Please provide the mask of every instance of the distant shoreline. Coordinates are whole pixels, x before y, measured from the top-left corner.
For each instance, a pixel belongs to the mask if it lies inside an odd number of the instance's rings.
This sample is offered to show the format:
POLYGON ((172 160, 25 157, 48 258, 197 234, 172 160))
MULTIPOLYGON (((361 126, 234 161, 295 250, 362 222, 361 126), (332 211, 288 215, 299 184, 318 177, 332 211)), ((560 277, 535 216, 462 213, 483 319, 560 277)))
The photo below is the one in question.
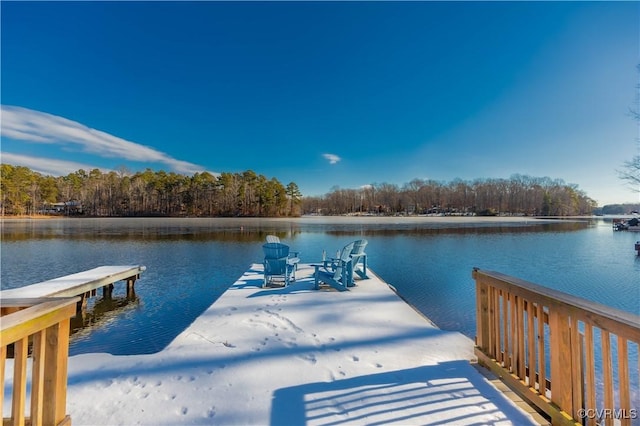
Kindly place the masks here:
MULTIPOLYGON (((139 221, 174 220, 204 221, 209 220, 232 221, 254 221, 258 220, 268 222, 294 221, 317 222, 337 224, 361 223, 366 224, 377 223, 381 224, 398 223, 429 223, 452 224, 497 223, 518 223, 572 221, 592 220, 603 216, 492 216, 372 216, 346 215, 334 216, 306 215, 299 217, 118 217, 96 217, 41 215, 23 215, 21 216, 1 216, 0 220, 5 221, 57 220, 117 220, 122 219, 139 221)), ((624 218, 625 215, 618 215, 624 218)))
POLYGON ((401 222, 404 223, 498 223, 502 222, 513 223, 522 223, 550 221, 554 222, 570 220, 588 220, 596 218, 596 216, 575 216, 553 217, 529 216, 304 216, 304 218, 317 218, 320 220, 327 220, 332 223, 347 222, 351 223, 360 221, 364 222, 397 223, 401 222))
POLYGON ((23 220, 27 219, 31 220, 33 219, 37 220, 44 219, 50 219, 67 218, 66 216, 44 215, 13 215, 9 216, 0 216, 0 219, 4 221, 5 220, 9 220, 13 219, 18 220, 23 220))

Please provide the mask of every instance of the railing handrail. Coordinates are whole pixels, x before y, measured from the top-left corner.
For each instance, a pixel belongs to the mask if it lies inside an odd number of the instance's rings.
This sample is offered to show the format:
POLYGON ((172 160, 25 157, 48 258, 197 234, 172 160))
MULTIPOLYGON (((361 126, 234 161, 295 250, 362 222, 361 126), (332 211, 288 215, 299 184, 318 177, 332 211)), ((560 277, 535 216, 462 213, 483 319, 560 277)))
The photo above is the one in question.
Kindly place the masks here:
POLYGON ((527 298, 540 300, 546 305, 572 309, 571 313, 579 315, 581 320, 585 320, 591 323, 598 323, 598 326, 618 335, 622 335, 621 330, 628 339, 640 342, 640 316, 557 290, 542 286, 531 282, 494 271, 481 270, 474 268, 473 275, 474 279, 478 274, 495 279, 491 284, 498 288, 509 290, 513 294, 527 298))
POLYGON ((70 425, 71 421, 66 411, 67 372, 70 320, 75 314, 79 297, 64 297, 66 298, 0 299, 0 312, 2 319, 0 326, 0 410, 2 410, 4 397, 5 364, 9 344, 13 346, 13 370, 11 400, 11 416, 3 419, 3 424, 21 426, 25 424, 40 425, 70 425), (27 370, 28 358, 32 358, 29 418, 25 412, 27 397, 27 370))
POLYGON ((503 381, 551 417, 553 424, 575 424, 579 422, 595 425, 602 419, 608 425, 618 420, 626 426, 638 415, 637 408, 631 405, 631 372, 629 364, 629 341, 637 351, 640 344, 640 316, 494 271, 484 271, 474 268, 472 275, 476 282, 477 331, 475 352, 479 362, 498 374, 503 381), (601 381, 596 380, 597 374, 603 375, 601 381), (602 354, 600 361, 594 356, 598 353, 602 354), (617 370, 612 366, 617 358, 617 370), (600 338, 596 338, 598 329, 600 338))
POLYGON ((19 340, 58 323, 62 320, 69 318, 75 315, 77 302, 79 301, 79 297, 66 297, 62 298, 13 299, 4 299, 0 300, 0 308, 13 307, 23 307, 25 308, 2 317, 0 327, 0 345, 6 346, 19 340))

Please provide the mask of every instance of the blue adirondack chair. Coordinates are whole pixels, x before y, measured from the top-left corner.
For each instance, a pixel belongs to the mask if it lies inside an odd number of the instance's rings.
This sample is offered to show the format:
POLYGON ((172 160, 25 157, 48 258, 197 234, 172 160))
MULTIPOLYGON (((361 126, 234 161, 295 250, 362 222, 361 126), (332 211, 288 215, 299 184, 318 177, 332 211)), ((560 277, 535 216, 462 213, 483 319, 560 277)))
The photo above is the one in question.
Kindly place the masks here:
POLYGON ((368 243, 366 239, 358 240, 354 241, 354 246, 351 253, 351 256, 353 260, 352 266, 353 268, 353 272, 359 276, 363 279, 367 279, 367 256, 364 250, 368 243))
POLYGON ((264 267, 264 279, 263 288, 272 283, 277 278, 283 282, 284 286, 288 286, 291 281, 295 281, 295 274, 296 268, 299 258, 289 256, 289 246, 281 243, 267 243, 263 245, 264 259, 263 263, 264 267))
MULTIPOLYGON (((272 235, 267 235, 266 238, 266 242, 269 243, 281 243, 280 239, 278 236, 272 235)), ((289 253, 289 257, 292 258, 298 258, 299 260, 300 255, 300 251, 290 251, 289 253)), ((295 269, 297 273, 297 268, 298 262, 295 263, 295 269)))
POLYGON ((315 289, 319 289, 319 283, 323 282, 330 285, 340 291, 344 291, 353 285, 353 271, 351 254, 355 242, 351 242, 344 247, 339 254, 339 258, 327 259, 321 264, 314 265, 315 269, 314 274, 315 289))

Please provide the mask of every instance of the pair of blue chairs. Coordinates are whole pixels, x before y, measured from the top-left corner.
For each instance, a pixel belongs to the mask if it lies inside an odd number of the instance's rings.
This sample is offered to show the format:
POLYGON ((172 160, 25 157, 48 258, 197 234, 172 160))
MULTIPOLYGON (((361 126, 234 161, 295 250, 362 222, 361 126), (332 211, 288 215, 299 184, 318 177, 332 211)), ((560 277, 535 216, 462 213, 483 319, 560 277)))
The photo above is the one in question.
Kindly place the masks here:
POLYGON ((364 279, 368 278, 367 273, 367 256, 364 250, 367 245, 368 241, 363 239, 352 242, 343 247, 336 258, 325 259, 321 264, 314 265, 315 269, 314 274, 315 288, 319 289, 320 282, 326 283, 340 291, 344 291, 351 287, 355 286, 355 274, 364 279))
POLYGON ((264 267, 264 278, 263 287, 266 287, 274 283, 276 280, 283 283, 285 287, 295 280, 295 274, 299 261, 298 252, 291 252, 289 246, 282 244, 277 236, 268 235, 266 239, 268 241, 263 245, 264 259, 263 263, 264 267))
MULTIPOLYGON (((322 264, 316 264, 314 274, 315 289, 319 289, 320 282, 326 283, 340 291, 346 290, 350 287, 355 286, 355 274, 362 279, 367 279, 367 256, 364 250, 369 242, 365 238, 348 243, 339 253, 336 258, 323 259, 322 264)), ((298 252, 291 252, 289 246, 281 243, 278 237, 269 235, 266 242, 263 246, 264 258, 264 279, 263 288, 273 284, 276 280, 283 283, 285 287, 295 280, 295 275, 300 258, 298 252)))

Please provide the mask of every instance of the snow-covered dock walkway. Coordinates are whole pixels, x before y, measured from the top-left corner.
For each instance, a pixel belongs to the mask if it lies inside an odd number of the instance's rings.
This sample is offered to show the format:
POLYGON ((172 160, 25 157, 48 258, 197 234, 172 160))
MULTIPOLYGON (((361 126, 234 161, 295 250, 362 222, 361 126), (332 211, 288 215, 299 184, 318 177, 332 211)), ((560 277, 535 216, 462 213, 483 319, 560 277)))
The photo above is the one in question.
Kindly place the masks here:
POLYGON ((253 266, 165 349, 153 355, 115 356, 103 354, 78 355, 69 359, 68 411, 75 425, 151 424, 156 425, 202 424, 233 425, 443 424, 534 424, 532 417, 521 410, 472 366, 473 342, 462 334, 438 329, 403 301, 374 273, 347 292, 313 290, 313 266, 300 265, 295 283, 285 288, 262 288, 262 265, 253 266))

